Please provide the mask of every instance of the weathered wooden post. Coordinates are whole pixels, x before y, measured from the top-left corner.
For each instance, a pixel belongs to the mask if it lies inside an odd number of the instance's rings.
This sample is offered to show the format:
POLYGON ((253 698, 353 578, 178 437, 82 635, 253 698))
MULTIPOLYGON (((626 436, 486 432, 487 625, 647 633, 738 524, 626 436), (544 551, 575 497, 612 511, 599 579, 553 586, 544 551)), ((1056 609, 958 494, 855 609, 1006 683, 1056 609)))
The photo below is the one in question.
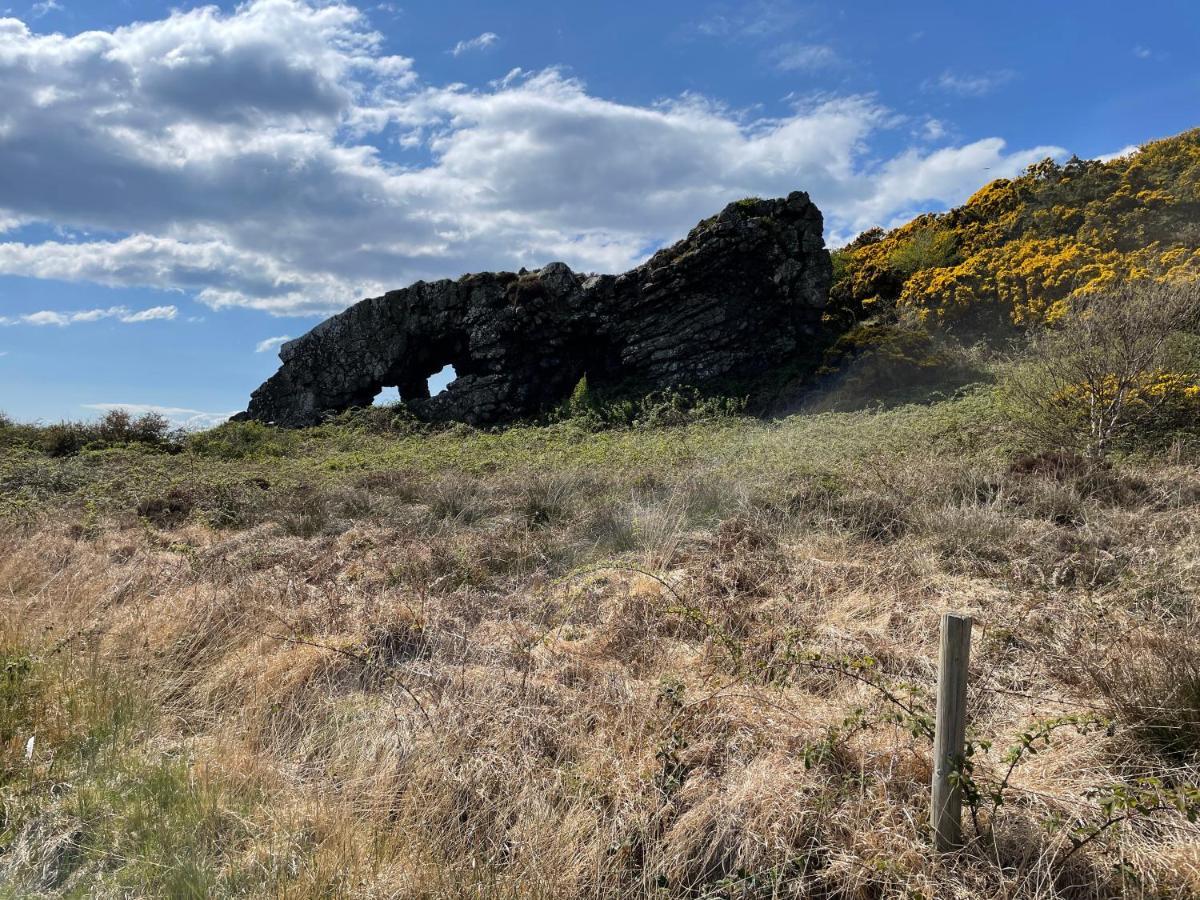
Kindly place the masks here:
POLYGON ((961 811, 962 795, 960 786, 952 781, 951 775, 960 767, 965 751, 966 697, 972 618, 964 613, 950 612, 942 614, 932 783, 931 825, 937 851, 949 851, 962 845, 961 811))

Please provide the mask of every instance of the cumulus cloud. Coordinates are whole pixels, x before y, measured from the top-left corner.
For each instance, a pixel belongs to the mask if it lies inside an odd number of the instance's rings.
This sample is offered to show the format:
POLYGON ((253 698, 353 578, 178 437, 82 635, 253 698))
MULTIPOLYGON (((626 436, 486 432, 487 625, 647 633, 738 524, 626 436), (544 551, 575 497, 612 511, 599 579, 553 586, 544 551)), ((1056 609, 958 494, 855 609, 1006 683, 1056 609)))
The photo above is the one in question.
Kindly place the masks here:
MULTIPOLYGON (((226 13, 212 7, 173 12, 161 20, 71 36, 38 34, 16 19, 0 19, 0 170, 5 176, 0 224, 40 222, 101 237, 0 243, 0 273, 184 291, 213 308, 243 306, 283 315, 327 313, 412 280, 563 260, 580 270, 620 271, 735 198, 807 189, 824 211, 831 241, 920 207, 957 203, 983 182, 1060 151, 1052 147, 1009 150, 999 138, 880 159, 871 143, 899 120, 871 97, 831 97, 795 106, 779 117, 754 119, 693 94, 646 106, 594 97, 582 82, 554 69, 515 73, 482 88, 424 83, 406 58, 389 54, 363 14, 346 3, 303 0, 251 0, 226 13)), ((771 20, 775 6, 765 3, 730 25, 746 33, 771 20)))
POLYGON ((1006 154, 1004 141, 998 138, 989 138, 960 147, 942 148, 927 154, 914 150, 907 151, 884 164, 876 176, 878 190, 852 207, 855 217, 861 221, 875 221, 894 226, 911 218, 917 212, 916 205, 903 198, 965 197, 993 178, 1014 176, 1031 164, 1051 155, 1062 155, 1058 148, 1042 147, 1006 154))
POLYGON ((174 425, 189 430, 199 430, 214 427, 228 420, 235 412, 216 413, 184 408, 136 403, 91 403, 82 405, 83 408, 99 412, 108 412, 116 410, 122 410, 136 416, 149 413, 161 415, 174 425))
POLYGON ((71 324, 93 322, 105 319, 115 319, 120 322, 130 324, 159 320, 174 320, 179 312, 174 305, 165 305, 135 311, 123 306, 118 306, 66 312, 46 310, 15 316, 0 316, 0 326, 22 325, 66 327, 71 324))
POLYGON ((454 47, 449 51, 452 55, 456 57, 471 51, 486 49, 496 43, 500 39, 497 34, 490 32, 485 32, 475 37, 470 39, 458 41, 454 47))
POLYGON ((323 312, 384 289, 382 281, 354 280, 349 272, 339 276, 288 265, 286 261, 270 253, 239 250, 231 240, 180 240, 137 233, 121 240, 68 243, 48 241, 38 244, 0 243, 0 272, 38 278, 89 282, 112 287, 131 286, 189 290, 212 308, 247 305, 274 312, 301 314, 323 312))
POLYGON ((260 341, 256 346, 255 353, 266 353, 278 348, 292 339, 287 335, 282 336, 271 337, 260 341))

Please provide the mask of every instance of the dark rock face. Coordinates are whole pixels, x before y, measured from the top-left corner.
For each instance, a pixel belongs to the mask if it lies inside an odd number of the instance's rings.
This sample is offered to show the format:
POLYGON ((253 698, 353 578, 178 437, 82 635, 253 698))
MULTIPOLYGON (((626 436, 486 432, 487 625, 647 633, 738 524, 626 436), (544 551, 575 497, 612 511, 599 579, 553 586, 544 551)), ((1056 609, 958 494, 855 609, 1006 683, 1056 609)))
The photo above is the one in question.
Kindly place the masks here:
POLYGON ((593 387, 629 382, 650 389, 686 384, 700 385, 724 378, 751 379, 763 375, 815 340, 831 280, 831 262, 823 243, 821 212, 799 191, 782 200, 742 200, 696 226, 686 238, 624 275, 580 276, 558 262, 534 272, 471 274, 454 281, 423 282, 358 303, 281 348, 282 368, 253 394, 248 411, 237 416, 295 428, 315 424, 329 413, 369 404, 383 387, 397 386, 402 399, 422 418, 490 425, 532 416, 562 401, 585 373, 593 387), (430 398, 426 380, 449 363, 458 376, 442 394, 430 398))

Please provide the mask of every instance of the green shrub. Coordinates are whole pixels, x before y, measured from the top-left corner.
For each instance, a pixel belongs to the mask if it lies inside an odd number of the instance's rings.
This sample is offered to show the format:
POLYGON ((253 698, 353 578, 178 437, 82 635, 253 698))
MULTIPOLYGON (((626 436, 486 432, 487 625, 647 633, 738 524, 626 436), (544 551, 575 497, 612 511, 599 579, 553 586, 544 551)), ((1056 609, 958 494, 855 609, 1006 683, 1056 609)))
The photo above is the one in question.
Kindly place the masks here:
POLYGON ((686 385, 651 392, 635 399, 622 395, 622 388, 606 396, 592 390, 585 375, 572 391, 572 396, 547 418, 548 422, 568 421, 589 431, 619 428, 651 429, 732 418, 746 414, 747 398, 727 396, 686 385))
POLYGON ((40 429, 35 426, 19 424, 4 413, 0 413, 0 449, 5 449, 21 447, 38 447, 40 440, 40 429))
POLYGON ((567 403, 568 413, 572 416, 584 415, 594 410, 597 404, 589 388, 587 375, 585 373, 576 385, 567 403))
POLYGON ((393 434, 398 435, 419 434, 429 429, 428 425, 417 418, 402 401, 389 404, 350 409, 330 418, 327 424, 375 434, 393 434))
POLYGON ((41 429, 40 442, 41 449, 48 455, 57 458, 75 455, 93 442, 95 434, 92 428, 81 423, 61 422, 41 429))
POLYGON ((96 440, 107 446, 135 443, 155 445, 166 443, 171 431, 170 422, 159 413, 149 412, 135 418, 132 414, 123 409, 114 409, 107 412, 92 430, 96 440))
POLYGON ((924 269, 939 268, 952 265, 957 261, 956 256, 957 237, 954 232, 933 227, 928 227, 919 230, 892 250, 889 259, 892 266, 906 278, 924 269))
POLYGON ((182 436, 180 432, 172 429, 168 419, 156 413, 147 413, 137 417, 122 409, 108 411, 99 421, 93 423, 65 421, 45 426, 30 424, 18 424, 6 415, 0 414, 0 449, 22 446, 30 447, 54 458, 73 456, 86 449, 98 449, 134 445, 173 452, 181 448, 182 436))
POLYGON ((191 435, 186 439, 186 449, 201 456, 230 460, 262 459, 283 457, 297 447, 298 439, 295 433, 253 421, 240 422, 229 422, 210 430, 191 435))
POLYGON ((1061 319, 1061 327, 1032 334, 1025 355, 1007 372, 1002 393, 1007 412, 1029 447, 1077 451, 1097 461, 1115 450, 1134 450, 1156 443, 1168 443, 1180 431, 1194 430, 1200 411, 1200 361, 1195 333, 1200 330, 1200 285, 1185 282, 1173 283, 1132 282, 1119 284, 1070 309, 1061 319))
POLYGON ((633 424, 640 428, 651 428, 678 425, 734 417, 745 413, 746 399, 706 395, 694 387, 682 386, 649 394, 636 405, 636 416, 633 424))

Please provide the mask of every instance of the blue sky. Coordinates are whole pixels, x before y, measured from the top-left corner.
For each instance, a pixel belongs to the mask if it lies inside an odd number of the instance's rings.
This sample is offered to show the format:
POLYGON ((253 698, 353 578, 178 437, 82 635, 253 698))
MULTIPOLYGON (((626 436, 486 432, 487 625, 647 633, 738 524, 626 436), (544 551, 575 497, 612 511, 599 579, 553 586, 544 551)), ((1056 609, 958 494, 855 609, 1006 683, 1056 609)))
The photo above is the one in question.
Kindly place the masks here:
POLYGON ((619 272, 734 198, 807 189, 825 212, 827 240, 835 244, 870 226, 957 204, 989 179, 1013 174, 1045 155, 1103 156, 1200 124, 1200 4, 1183 0, 1128 3, 797 2, 445 2, 278 0, 209 4, 152 0, 0 0, 0 363, 0 409, 26 420, 89 417, 112 405, 166 410, 173 420, 202 425, 243 407, 251 390, 276 367, 275 347, 361 297, 425 279, 563 260, 579 270, 619 272))

